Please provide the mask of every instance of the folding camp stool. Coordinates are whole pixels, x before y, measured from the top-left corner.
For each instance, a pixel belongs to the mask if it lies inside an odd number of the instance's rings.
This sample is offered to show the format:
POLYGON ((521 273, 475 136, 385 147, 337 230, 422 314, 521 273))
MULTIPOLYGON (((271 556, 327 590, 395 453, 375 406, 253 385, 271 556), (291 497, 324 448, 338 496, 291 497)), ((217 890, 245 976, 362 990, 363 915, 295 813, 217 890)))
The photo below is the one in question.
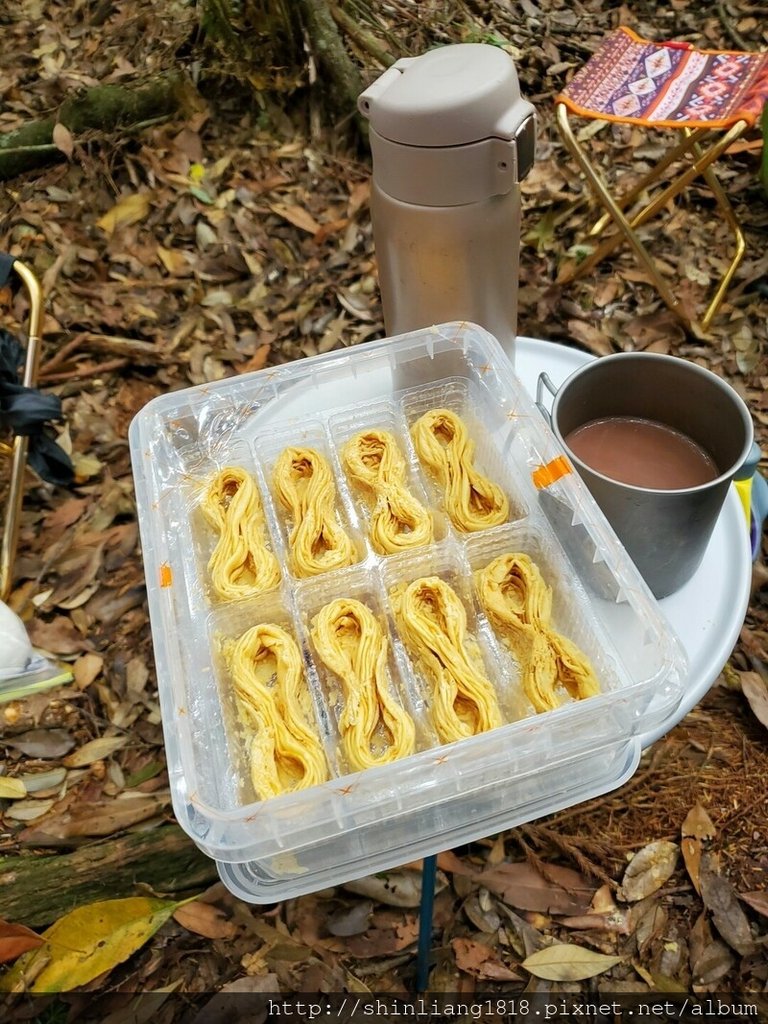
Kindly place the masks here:
POLYGON ((735 253, 700 322, 706 330, 722 302, 745 250, 745 240, 733 209, 714 172, 714 163, 760 116, 768 95, 768 53, 699 50, 687 43, 646 41, 623 26, 611 33, 555 100, 557 125, 568 148, 606 212, 590 230, 590 237, 598 238, 611 220, 620 229, 597 245, 594 251, 561 280, 571 280, 588 272, 626 239, 666 304, 682 321, 691 322, 682 310, 680 300, 662 274, 636 231, 695 179, 703 176, 735 238, 735 253), (578 141, 571 124, 571 116, 676 130, 682 137, 646 175, 624 194, 615 197, 591 160, 587 146, 578 141))
MULTIPOLYGON (((10 476, 0 552, 0 600, 6 600, 10 591, 20 522, 29 439, 25 435, 15 434, 10 444, 0 442, 0 458, 10 460, 10 476)), ((22 382, 25 387, 32 387, 36 385, 41 349, 41 332, 43 313, 43 293, 38 280, 26 264, 8 255, 0 255, 0 286, 4 285, 13 271, 19 276, 29 295, 29 318, 25 361, 22 382)))

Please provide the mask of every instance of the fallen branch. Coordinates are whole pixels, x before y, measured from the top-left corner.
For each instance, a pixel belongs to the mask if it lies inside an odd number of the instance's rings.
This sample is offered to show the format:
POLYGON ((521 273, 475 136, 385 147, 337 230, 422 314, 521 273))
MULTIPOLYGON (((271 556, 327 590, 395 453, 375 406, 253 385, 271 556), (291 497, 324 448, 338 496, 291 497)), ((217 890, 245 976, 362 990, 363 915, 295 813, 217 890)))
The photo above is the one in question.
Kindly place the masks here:
POLYGON ((153 892, 165 894, 185 893, 205 887, 217 878, 215 863, 203 854, 176 824, 169 824, 102 842, 90 843, 70 853, 48 856, 25 855, 0 858, 0 906, 0 918, 36 927, 48 925, 75 907, 106 898, 117 898, 141 894, 141 886, 149 886, 153 892))
POLYGON ((165 364, 173 358, 161 345, 127 337, 106 335, 88 331, 79 333, 54 353, 40 368, 39 379, 52 380, 59 367, 68 361, 82 349, 108 353, 120 359, 130 358, 139 365, 165 364))
POLYGON ((371 33, 366 31, 345 11, 335 4, 331 4, 329 8, 332 16, 339 28, 363 50, 369 54, 381 66, 386 68, 395 63, 396 58, 381 46, 371 33))
POLYGON ((130 361, 124 358, 119 358, 96 364, 92 363, 81 364, 71 370, 43 374, 40 379, 49 384, 61 383, 71 380, 79 380, 111 373, 124 368, 130 361))
POLYGON ((111 131, 130 128, 174 113, 182 107, 186 85, 183 74, 175 73, 151 81, 138 88, 110 84, 95 87, 65 101, 55 116, 31 122, 0 136, 0 180, 6 180, 58 159, 63 159, 65 155, 52 141, 55 124, 63 124, 75 138, 88 130, 111 131))
POLYGON ((716 8, 722 25, 728 35, 738 48, 743 51, 748 51, 752 48, 746 42, 736 29, 726 11, 724 3, 718 1, 716 8))

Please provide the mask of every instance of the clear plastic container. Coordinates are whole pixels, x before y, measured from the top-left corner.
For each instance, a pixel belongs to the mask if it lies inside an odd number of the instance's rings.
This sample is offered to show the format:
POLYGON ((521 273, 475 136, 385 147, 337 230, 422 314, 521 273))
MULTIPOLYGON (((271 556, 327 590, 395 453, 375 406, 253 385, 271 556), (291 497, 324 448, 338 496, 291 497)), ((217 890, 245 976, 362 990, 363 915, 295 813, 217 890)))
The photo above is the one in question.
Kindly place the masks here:
POLYGON ((168 763, 176 817, 201 850, 216 860, 226 885, 242 899, 268 903, 368 874, 528 821, 615 788, 634 772, 640 755, 639 736, 670 715, 682 698, 687 663, 682 647, 577 474, 570 470, 553 435, 520 383, 498 342, 480 327, 456 322, 163 396, 151 402, 134 418, 130 438, 168 763), (293 636, 302 651, 315 722, 332 774, 322 785, 261 801, 255 799, 224 655, 227 643, 258 622, 277 622, 293 636), (340 684, 316 656, 310 636, 311 620, 323 605, 338 597, 358 598, 371 609, 390 634, 388 673, 392 692, 416 722, 416 751, 405 759, 350 773, 339 743, 340 684), (429 681, 422 676, 397 632, 390 599, 391 587, 431 574, 448 581, 465 605, 469 629, 499 700, 505 725, 470 738, 440 745, 430 714, 429 681), (494 632, 475 596, 472 573, 508 550, 530 554, 554 592, 552 625, 586 652, 600 681, 601 694, 536 715, 522 693, 518 664, 494 632), (264 504, 269 546, 283 567, 279 587, 246 601, 226 602, 213 598, 205 570, 213 541, 198 508, 205 479, 225 465, 240 465, 254 475, 264 504), (338 521, 354 540, 356 564, 307 579, 297 579, 289 565, 287 520, 272 488, 271 469, 282 448, 305 444, 324 454, 334 472, 338 521), (394 434, 407 460, 409 488, 434 513, 434 543, 390 556, 377 555, 368 538, 370 503, 346 477, 339 452, 356 432, 377 426, 394 434), (507 523, 471 534, 457 533, 444 511, 440 487, 420 465, 408 429, 424 410, 447 407, 462 416, 476 445, 475 464, 506 492, 510 509, 507 523))

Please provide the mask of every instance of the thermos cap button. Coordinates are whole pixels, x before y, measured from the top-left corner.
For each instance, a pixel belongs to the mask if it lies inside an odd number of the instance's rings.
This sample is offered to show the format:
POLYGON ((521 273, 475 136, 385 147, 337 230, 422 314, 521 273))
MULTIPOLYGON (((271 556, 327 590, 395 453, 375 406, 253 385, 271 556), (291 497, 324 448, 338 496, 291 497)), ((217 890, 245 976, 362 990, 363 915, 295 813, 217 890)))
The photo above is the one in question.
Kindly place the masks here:
POLYGON ((521 105, 517 74, 512 58, 499 48, 488 44, 455 44, 433 50, 415 58, 406 58, 396 63, 360 95, 358 105, 380 137, 400 144, 423 147, 442 147, 468 144, 492 137, 513 139, 520 122, 530 110, 529 104, 521 105))

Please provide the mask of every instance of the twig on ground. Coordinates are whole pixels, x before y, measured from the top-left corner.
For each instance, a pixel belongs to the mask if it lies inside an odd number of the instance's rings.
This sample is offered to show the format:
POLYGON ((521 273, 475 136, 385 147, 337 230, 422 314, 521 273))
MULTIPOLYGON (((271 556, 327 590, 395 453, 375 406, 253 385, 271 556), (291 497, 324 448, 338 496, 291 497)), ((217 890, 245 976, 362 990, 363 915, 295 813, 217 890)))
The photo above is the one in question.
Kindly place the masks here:
POLYGON ((41 374, 40 377, 45 379, 49 383, 63 382, 73 379, 81 379, 95 376, 124 368, 130 361, 126 358, 110 360, 99 364, 85 364, 70 371, 41 374))
POLYGON ((383 67, 389 67, 395 62, 395 58, 378 43, 376 39, 356 22, 343 10, 335 4, 330 4, 330 10, 333 18, 346 35, 383 67))
POLYGON ((41 379, 53 380, 56 376, 52 371, 60 366, 75 352, 82 348, 117 354, 122 361, 127 357, 133 357, 148 363, 165 363, 168 357, 164 349, 153 343, 125 337, 104 335, 92 332, 82 332, 71 339, 48 360, 42 366, 39 375, 41 379))
POLYGON ((725 8, 724 2, 717 2, 716 7, 721 22, 727 34, 740 50, 749 51, 751 48, 736 29, 732 23, 725 8))

